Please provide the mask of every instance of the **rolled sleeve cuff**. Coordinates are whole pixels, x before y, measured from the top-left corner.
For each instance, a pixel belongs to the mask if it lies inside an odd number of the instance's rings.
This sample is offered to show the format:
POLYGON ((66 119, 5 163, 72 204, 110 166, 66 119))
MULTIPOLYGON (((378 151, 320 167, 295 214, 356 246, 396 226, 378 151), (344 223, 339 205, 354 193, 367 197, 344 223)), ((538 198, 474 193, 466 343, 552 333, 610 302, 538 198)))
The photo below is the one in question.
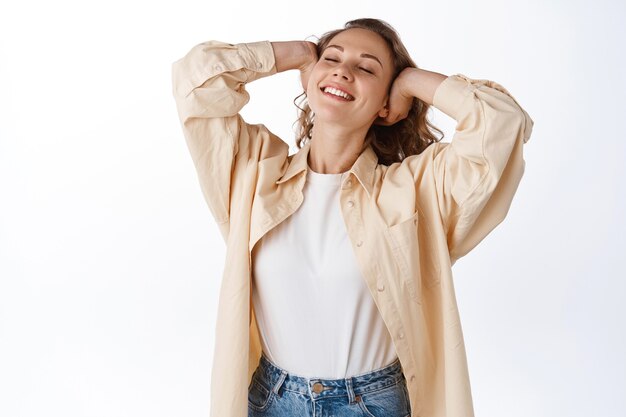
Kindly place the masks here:
POLYGON ((462 116, 461 112, 468 99, 472 99, 476 86, 471 83, 471 79, 461 74, 455 74, 449 76, 443 80, 436 90, 433 99, 433 105, 438 109, 457 121, 462 116))
POLYGON ((239 54, 243 60, 245 68, 262 73, 276 73, 274 52, 270 41, 259 41, 261 42, 243 43, 237 44, 239 54))

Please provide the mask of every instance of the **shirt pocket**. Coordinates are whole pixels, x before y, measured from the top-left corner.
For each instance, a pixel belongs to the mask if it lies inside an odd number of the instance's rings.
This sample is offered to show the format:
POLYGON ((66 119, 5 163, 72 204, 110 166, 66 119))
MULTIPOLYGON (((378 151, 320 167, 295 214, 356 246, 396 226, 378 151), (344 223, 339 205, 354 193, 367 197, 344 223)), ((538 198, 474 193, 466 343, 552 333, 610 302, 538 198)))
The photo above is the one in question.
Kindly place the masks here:
POLYGON ((401 273, 403 283, 409 293, 410 297, 420 305, 422 301, 421 286, 420 257, 418 238, 419 214, 416 210, 410 217, 396 224, 387 227, 386 234, 387 239, 396 264, 401 273))

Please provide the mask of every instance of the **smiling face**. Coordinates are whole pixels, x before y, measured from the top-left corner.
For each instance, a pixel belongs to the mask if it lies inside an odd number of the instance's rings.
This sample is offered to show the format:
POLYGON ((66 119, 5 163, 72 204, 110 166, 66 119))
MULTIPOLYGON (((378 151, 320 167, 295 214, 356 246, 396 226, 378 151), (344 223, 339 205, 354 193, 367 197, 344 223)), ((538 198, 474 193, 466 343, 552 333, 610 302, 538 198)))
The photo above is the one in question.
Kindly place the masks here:
POLYGON ((368 129, 378 116, 384 116, 386 102, 393 72, 393 63, 390 50, 382 37, 374 32, 359 28, 352 28, 339 33, 330 40, 312 71, 307 85, 307 96, 309 105, 315 113, 315 120, 325 122, 352 126, 356 128, 366 126, 368 129))

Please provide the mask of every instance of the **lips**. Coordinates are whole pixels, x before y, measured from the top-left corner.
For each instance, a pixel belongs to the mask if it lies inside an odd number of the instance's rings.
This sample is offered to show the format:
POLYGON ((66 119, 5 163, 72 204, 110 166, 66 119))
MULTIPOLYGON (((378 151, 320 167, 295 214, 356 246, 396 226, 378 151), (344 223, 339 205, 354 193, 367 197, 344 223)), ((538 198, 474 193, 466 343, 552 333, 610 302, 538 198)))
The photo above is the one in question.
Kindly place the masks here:
POLYGON ((345 89, 336 85, 329 84, 324 86, 319 89, 324 94, 328 96, 345 101, 353 101, 354 97, 345 89))

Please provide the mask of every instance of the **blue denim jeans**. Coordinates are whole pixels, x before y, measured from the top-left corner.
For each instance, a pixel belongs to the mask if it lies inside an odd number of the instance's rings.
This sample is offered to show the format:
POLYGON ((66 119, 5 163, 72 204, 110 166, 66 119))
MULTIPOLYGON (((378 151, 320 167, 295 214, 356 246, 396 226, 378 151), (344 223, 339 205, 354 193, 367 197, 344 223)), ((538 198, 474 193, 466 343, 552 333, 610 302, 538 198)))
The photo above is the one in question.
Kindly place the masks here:
POLYGON ((343 379, 306 378, 289 373, 272 362, 262 353, 259 364, 253 375, 248 391, 248 417, 320 417, 324 416, 343 417, 409 417, 411 413, 409 397, 405 379, 399 359, 384 367, 367 373, 343 379))

